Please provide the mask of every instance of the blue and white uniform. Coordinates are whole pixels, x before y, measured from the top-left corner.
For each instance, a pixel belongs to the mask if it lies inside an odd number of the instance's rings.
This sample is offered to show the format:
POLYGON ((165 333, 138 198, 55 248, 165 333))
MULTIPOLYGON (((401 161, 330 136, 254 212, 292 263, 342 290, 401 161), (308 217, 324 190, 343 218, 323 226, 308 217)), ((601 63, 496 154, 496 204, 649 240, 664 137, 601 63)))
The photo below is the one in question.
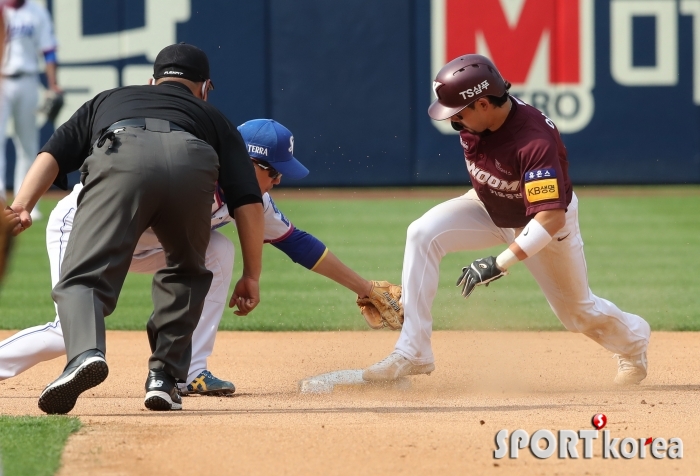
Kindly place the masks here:
MULTIPOLYGON (((263 197, 264 217, 265 224, 264 237, 265 243, 271 244, 285 253, 295 262, 311 270, 325 257, 328 251, 325 245, 315 237, 295 227, 276 206, 269 193, 264 193, 263 197)), ((217 191, 212 209, 212 231, 228 223, 235 222, 233 218, 229 215, 228 208, 221 192, 217 191)))
POLYGON ((39 137, 36 122, 40 67, 39 58, 42 54, 47 63, 56 63, 55 51, 57 45, 48 11, 37 3, 29 0, 18 8, 6 6, 3 11, 7 34, 2 66, 2 99, 0 105, 0 194, 4 199, 6 186, 5 180, 6 172, 5 144, 7 123, 10 117, 14 119, 16 159, 14 179, 14 189, 16 193, 39 150, 39 137))
MULTIPOLYGON (((212 353, 217 329, 227 302, 229 286, 231 282, 234 257, 234 247, 230 240, 215 229, 230 223, 236 223, 231 216, 221 194, 216 194, 212 211, 212 234, 205 258, 206 267, 213 273, 212 284, 206 298, 199 323, 193 334, 192 345, 192 356, 187 384, 207 368, 207 358, 212 353)), ((53 322, 23 330, 0 343, 0 380, 12 377, 41 362, 65 355, 65 347, 60 322, 57 315, 53 322)), ((296 228, 277 208, 271 197, 266 192, 263 196, 265 230, 264 241, 271 244, 284 252, 294 261, 312 270, 327 254, 327 246, 311 235, 296 228)), ((60 269, 70 235, 78 198, 82 185, 78 184, 69 195, 59 202, 49 217, 46 236, 51 271, 52 287, 58 282, 60 269)), ((142 236, 137 245, 130 267, 131 272, 152 274, 166 265, 162 247, 154 233, 149 228, 142 236)))

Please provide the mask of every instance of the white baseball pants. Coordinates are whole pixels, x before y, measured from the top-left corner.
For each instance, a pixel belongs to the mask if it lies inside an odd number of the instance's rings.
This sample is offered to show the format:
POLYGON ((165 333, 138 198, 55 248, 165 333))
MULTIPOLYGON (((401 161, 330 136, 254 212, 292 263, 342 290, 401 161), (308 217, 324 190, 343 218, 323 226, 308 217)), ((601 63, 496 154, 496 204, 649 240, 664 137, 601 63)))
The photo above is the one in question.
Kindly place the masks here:
MULTIPOLYGON (((207 368, 207 359, 212 352, 219 323, 223 313, 231 280, 234 257, 234 247, 230 240, 217 231, 212 231, 210 242, 205 257, 206 267, 214 274, 211 287, 206 297, 201 318, 193 334, 192 345, 192 357, 188 375, 187 383, 191 382, 199 373, 207 368)), ((0 380, 15 376, 41 362, 63 356, 66 352, 59 318, 56 316, 55 320, 46 324, 25 329, 0 342, 0 380)), ((51 271, 52 287, 58 282, 60 269, 70 234, 76 207, 75 199, 71 195, 60 201, 49 217, 46 237, 51 271)), ((129 270, 131 272, 152 274, 165 266, 164 254, 154 234, 149 229, 141 238, 129 270)))
POLYGON ((5 197, 6 183, 6 164, 5 149, 7 124, 10 116, 14 119, 16 159, 14 177, 14 192, 18 191, 25 176, 37 155, 39 147, 39 131, 36 125, 36 117, 39 94, 38 90, 39 84, 37 75, 27 75, 17 78, 4 78, 2 84, 2 101, 0 105, 0 192, 3 198, 5 197))
MULTIPOLYGON (((431 346, 432 322, 431 308, 438 287, 439 263, 447 253, 469 250, 478 250, 501 244, 510 245, 520 230, 499 228, 494 223, 473 189, 466 194, 438 205, 411 224, 408 229, 402 276, 405 321, 395 351, 416 364, 434 363, 434 357, 431 346)), ((593 294, 588 285, 587 272, 578 220, 578 201, 575 194, 566 214, 566 224, 543 250, 523 262, 538 283, 555 314, 569 331, 583 333, 610 351, 626 355, 635 355, 646 351, 650 335, 650 325, 639 316, 621 311, 612 303, 593 294)), ((505 285, 505 281, 498 281, 498 286, 505 285)))

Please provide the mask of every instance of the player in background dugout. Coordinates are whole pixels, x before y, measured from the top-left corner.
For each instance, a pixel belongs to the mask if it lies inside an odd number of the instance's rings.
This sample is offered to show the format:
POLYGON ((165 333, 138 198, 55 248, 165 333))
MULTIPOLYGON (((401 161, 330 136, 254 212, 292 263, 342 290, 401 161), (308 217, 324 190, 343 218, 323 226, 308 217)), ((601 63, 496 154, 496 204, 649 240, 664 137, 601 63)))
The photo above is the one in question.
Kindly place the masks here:
MULTIPOLYGON (((36 116, 39 98, 39 77, 40 69, 39 58, 43 55, 48 90, 47 94, 60 94, 61 90, 57 83, 56 73, 57 65, 56 51, 57 45, 49 13, 42 5, 31 0, 7 0, 1 4, 7 33, 2 64, 2 102, 0 106, 0 194, 4 200, 6 189, 6 161, 5 150, 7 123, 12 117, 14 125, 14 143, 16 154, 13 189, 15 194, 19 190, 24 179, 39 150, 39 130, 36 124, 36 116)), ((32 219, 37 220, 42 217, 37 206, 32 212, 32 219)))
POLYGON ((646 354, 651 328, 642 317, 622 311, 611 302, 594 295, 588 285, 586 265, 578 220, 578 202, 568 174, 567 153, 555 124, 540 111, 509 94, 510 83, 504 80, 492 62, 484 56, 471 54, 456 58, 440 70, 432 84, 436 97, 427 111, 433 120, 449 120, 458 132, 473 189, 462 196, 436 206, 409 226, 402 272, 404 324, 393 354, 364 371, 365 380, 389 380, 412 374, 430 374, 435 368, 431 344, 432 324, 431 308, 437 291, 440 261, 447 253, 476 250, 504 244, 508 246, 499 256, 479 259, 463 269, 457 282, 466 299, 477 285, 485 285, 506 275, 509 268, 521 260, 536 280, 555 314, 568 330, 584 334, 615 354, 619 364, 615 382, 619 384, 637 384, 647 376, 646 354))

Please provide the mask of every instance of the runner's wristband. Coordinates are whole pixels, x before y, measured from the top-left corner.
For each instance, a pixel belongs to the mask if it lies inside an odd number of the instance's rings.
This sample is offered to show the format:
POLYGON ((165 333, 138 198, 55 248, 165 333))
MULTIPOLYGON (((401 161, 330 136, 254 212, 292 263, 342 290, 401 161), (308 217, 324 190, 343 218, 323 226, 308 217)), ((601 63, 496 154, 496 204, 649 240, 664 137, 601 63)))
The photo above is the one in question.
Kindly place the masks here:
POLYGON ((532 219, 526 226, 520 234, 515 240, 525 254, 529 257, 533 256, 547 246, 552 239, 552 238, 543 226, 539 222, 534 219, 532 219))
POLYGON ((500 269, 505 271, 511 266, 520 261, 515 254, 508 248, 496 257, 496 264, 500 269))

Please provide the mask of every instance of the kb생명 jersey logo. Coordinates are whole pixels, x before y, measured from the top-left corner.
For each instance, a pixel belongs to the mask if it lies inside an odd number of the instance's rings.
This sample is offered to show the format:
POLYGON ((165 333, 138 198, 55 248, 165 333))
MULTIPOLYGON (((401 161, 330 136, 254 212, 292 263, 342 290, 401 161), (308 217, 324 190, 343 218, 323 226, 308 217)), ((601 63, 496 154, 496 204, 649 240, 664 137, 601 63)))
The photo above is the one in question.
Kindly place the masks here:
POLYGON ((627 437, 612 437, 611 430, 601 430, 607 425, 607 417, 603 414, 595 414, 591 420, 594 430, 558 430, 556 436, 552 431, 545 429, 536 430, 531 436, 526 430, 520 429, 516 430, 511 433, 506 429, 499 430, 495 438, 496 448, 493 454, 494 459, 501 459, 507 456, 511 459, 517 459, 520 455, 520 450, 528 449, 532 455, 539 459, 546 459, 556 455, 560 459, 577 459, 581 450, 584 459, 591 459, 594 455, 594 440, 600 440, 602 459, 629 459, 634 458, 645 459, 648 453, 654 459, 678 459, 683 457, 683 442, 681 438, 675 437, 668 439, 661 437, 645 437, 641 438, 627 437), (602 431, 602 440, 598 433, 602 431))
MULTIPOLYGON (((697 42, 700 37, 700 3, 696 0, 611 0, 597 3, 593 0, 431 0, 431 74, 433 78, 443 65, 454 58, 467 53, 479 53, 491 58, 505 78, 512 83, 511 93, 537 108, 551 118, 562 133, 576 133, 587 127, 595 112, 594 88, 596 68, 601 68, 601 74, 609 74, 614 82, 621 87, 676 87, 683 76, 679 63, 681 41, 697 42), (653 19, 655 27, 652 44, 654 52, 651 63, 637 63, 637 19, 653 19), (692 40, 680 24, 692 18, 692 40), (608 22, 608 28, 599 28, 608 22), (596 30, 596 22, 602 22, 596 30)), ((700 106, 700 50, 696 45, 693 55, 692 101, 700 106)), ((446 135, 454 133, 448 121, 433 121, 433 125, 446 135)))
POLYGON ((524 174, 525 188, 526 195, 528 202, 532 203, 540 201, 559 198, 558 184, 556 178, 556 172, 554 168, 542 169, 529 171, 524 174))

